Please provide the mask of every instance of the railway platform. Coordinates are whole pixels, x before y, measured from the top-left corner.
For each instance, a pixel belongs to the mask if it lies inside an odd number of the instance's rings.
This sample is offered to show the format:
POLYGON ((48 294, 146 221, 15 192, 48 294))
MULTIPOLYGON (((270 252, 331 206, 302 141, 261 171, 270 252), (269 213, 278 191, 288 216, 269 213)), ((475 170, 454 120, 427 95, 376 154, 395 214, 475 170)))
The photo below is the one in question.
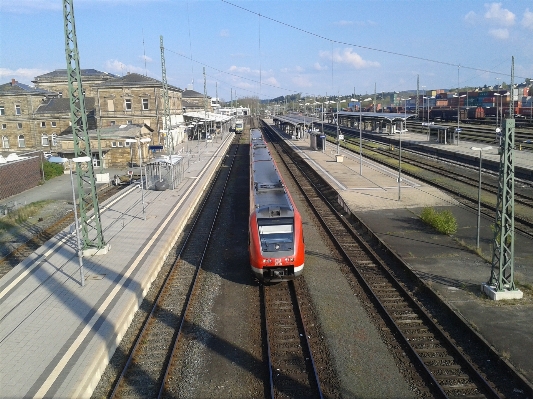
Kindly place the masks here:
POLYGON ((209 183, 232 140, 233 134, 211 142, 188 142, 189 162, 182 181, 175 190, 157 191, 144 190, 145 212, 143 216, 140 187, 130 186, 101 205, 101 219, 105 241, 111 246, 107 254, 83 258, 85 285, 81 287, 74 229, 65 229, 5 275, 0 281, 0 398, 41 397, 81 398, 90 396, 140 304, 168 254, 209 183))
MULTIPOLYGON (((427 134, 416 133, 408 131, 401 133, 402 148, 415 150, 423 147, 427 149, 426 151, 435 156, 457 161, 468 163, 477 166, 479 162, 479 150, 472 150, 472 147, 482 148, 491 147, 491 149, 483 151, 483 167, 494 171, 498 170, 500 157, 498 154, 499 143, 495 140, 492 144, 479 143, 463 140, 459 135, 459 140, 453 140, 446 144, 437 142, 432 135, 429 141, 427 134)), ((517 177, 533 181, 533 152, 525 150, 521 150, 520 143, 515 143, 516 148, 514 152, 515 172, 517 177)), ((374 132, 364 131, 365 138, 373 138, 390 144, 398 147, 400 140, 400 133, 389 135, 374 132)), ((358 134, 358 130, 356 128, 353 133, 358 134)))
MULTIPOLYGON (((391 169, 363 158, 362 175, 358 155, 341 149, 343 162, 336 162, 336 145, 327 143, 324 151, 311 150, 308 140, 294 140, 277 130, 279 134, 337 190, 339 201, 347 211, 356 215, 394 252, 400 256, 418 276, 487 341, 529 381, 533 393, 533 324, 533 247, 531 240, 519 234, 515 233, 515 280, 524 294, 524 299, 513 301, 492 301, 482 296, 480 286, 490 278, 491 264, 485 259, 490 258, 493 235, 491 227, 494 221, 484 216, 481 220, 481 246, 484 259, 475 253, 477 213, 460 205, 445 193, 422 182, 404 175, 398 186, 398 170, 391 169), (439 210, 448 209, 456 216, 459 225, 458 230, 453 237, 437 233, 420 220, 419 215, 423 207, 433 207, 439 210)), ((446 151, 473 153, 470 147, 480 145, 461 141, 458 145, 446 145, 446 151)), ((533 172, 533 154, 522 152, 514 159, 533 172)), ((401 141, 412 141, 431 146, 420 134, 404 133, 401 141)), ((482 156, 499 160, 496 149, 482 156)))

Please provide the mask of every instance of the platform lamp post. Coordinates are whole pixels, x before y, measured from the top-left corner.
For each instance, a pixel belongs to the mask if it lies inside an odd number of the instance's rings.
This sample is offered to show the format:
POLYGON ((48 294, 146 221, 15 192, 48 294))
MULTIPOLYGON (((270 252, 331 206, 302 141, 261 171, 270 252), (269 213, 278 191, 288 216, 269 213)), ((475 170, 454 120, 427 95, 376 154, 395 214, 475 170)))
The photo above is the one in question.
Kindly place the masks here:
POLYGON ((81 243, 79 233, 79 225, 77 213, 76 200, 75 192, 74 188, 73 177, 72 162, 77 163, 91 162, 91 158, 89 156, 73 158, 69 161, 70 175, 72 191, 73 198, 73 202, 75 221, 75 225, 77 246, 77 250, 80 269, 80 283, 83 288, 85 282, 84 280, 83 259, 83 252, 81 247, 81 243))
POLYGON ((427 100, 427 118, 428 142, 430 139, 430 121, 429 123, 430 117, 430 99, 436 98, 433 96, 429 97, 422 97, 427 100))
MULTIPOLYGON (((399 159, 398 180, 398 201, 402 200, 401 199, 401 154, 402 134, 402 130, 400 127, 399 142, 399 159)), ((405 122, 407 118, 406 111, 406 103, 408 99, 404 99, 400 98, 400 101, 404 101, 405 102, 404 107, 405 105, 405 117, 404 122, 405 122)))
POLYGON ((456 141, 456 145, 459 145, 459 135, 461 130, 460 127, 460 98, 466 97, 466 94, 462 95, 458 95, 460 94, 458 93, 452 97, 458 97, 458 106, 457 121, 457 125, 456 134, 457 132, 456 141))
MULTIPOLYGON (((361 102, 360 100, 362 99, 359 99, 359 145, 359 150, 360 174, 362 177, 362 126, 361 128, 362 118, 361 102)), ((357 99, 352 99, 353 102, 358 101, 357 99)))
POLYGON ((471 147, 471 150, 475 151, 479 151, 479 176, 478 195, 478 199, 477 222, 477 230, 476 247, 479 251, 480 247, 480 226, 481 192, 481 185, 482 177, 481 173, 482 167, 482 152, 492 149, 492 146, 488 146, 483 148, 477 147, 471 147))
POLYGON ((140 172, 140 176, 141 196, 142 204, 143 220, 146 220, 145 213, 144 190, 143 176, 142 155, 142 149, 141 145, 144 143, 147 143, 151 141, 151 139, 146 137, 147 138, 135 139, 126 139, 125 142, 130 143, 137 143, 139 162, 140 172))
MULTIPOLYGON (((496 114, 496 128, 499 128, 499 122, 498 124, 499 114, 497 99, 496 101, 496 109, 497 107, 496 114)), ((494 96, 497 96, 501 98, 502 95, 499 93, 494 93, 494 96)), ((503 120, 503 116, 502 114, 502 118, 503 120)))

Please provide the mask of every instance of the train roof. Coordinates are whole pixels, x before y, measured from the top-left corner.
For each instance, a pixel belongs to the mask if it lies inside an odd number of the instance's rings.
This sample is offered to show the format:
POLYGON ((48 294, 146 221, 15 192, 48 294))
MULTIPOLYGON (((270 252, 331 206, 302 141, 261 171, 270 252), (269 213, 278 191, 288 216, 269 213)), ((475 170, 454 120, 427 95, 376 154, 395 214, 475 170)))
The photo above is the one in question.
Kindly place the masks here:
POLYGON ((260 218, 283 217, 294 217, 294 212, 293 207, 284 185, 266 144, 259 129, 252 129, 250 133, 251 137, 251 168, 254 200, 257 216, 260 218))

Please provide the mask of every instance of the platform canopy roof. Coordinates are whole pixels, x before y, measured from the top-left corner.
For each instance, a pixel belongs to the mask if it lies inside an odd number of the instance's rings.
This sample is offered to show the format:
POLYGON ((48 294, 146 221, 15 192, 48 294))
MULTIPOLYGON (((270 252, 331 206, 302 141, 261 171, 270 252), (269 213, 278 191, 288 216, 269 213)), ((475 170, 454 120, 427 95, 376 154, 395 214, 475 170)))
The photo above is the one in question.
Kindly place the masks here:
MULTIPOLYGON (((391 122, 398 120, 402 120, 404 121, 417 115, 413 114, 398 113, 364 112, 354 112, 340 111, 337 115, 348 117, 358 118, 360 117, 366 119, 387 120, 391 122)), ((336 112, 332 113, 336 115, 336 112)))
POLYGON ((277 115, 272 118, 275 120, 280 120, 280 121, 294 125, 317 123, 321 121, 318 118, 314 117, 295 114, 291 114, 287 115, 277 115))
POLYGON ((196 121, 219 122, 223 123, 228 121, 234 117, 230 115, 226 115, 210 112, 198 111, 193 112, 187 112, 183 114, 186 121, 190 121, 191 120, 196 121))

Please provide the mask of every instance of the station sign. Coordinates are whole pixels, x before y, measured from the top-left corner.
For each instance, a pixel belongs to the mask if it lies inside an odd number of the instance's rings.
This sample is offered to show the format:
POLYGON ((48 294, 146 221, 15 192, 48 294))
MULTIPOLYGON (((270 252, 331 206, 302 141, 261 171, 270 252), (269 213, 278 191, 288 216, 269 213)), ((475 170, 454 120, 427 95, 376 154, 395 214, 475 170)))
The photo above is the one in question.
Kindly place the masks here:
POLYGON ((344 140, 344 135, 340 134, 338 137, 339 140, 344 140))

